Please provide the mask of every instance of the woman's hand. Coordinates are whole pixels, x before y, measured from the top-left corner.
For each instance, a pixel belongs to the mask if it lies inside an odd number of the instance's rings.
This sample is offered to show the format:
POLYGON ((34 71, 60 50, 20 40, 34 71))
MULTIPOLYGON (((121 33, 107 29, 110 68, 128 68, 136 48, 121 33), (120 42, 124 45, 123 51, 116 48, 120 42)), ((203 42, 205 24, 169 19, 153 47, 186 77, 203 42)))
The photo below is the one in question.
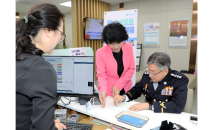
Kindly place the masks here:
POLYGON ((57 119, 53 121, 55 122, 55 127, 59 130, 67 129, 67 128, 64 124, 60 123, 60 121, 61 120, 57 119))
POLYGON ((107 94, 105 91, 102 91, 99 96, 100 101, 103 107, 104 108, 106 104, 105 105, 105 101, 107 94))
POLYGON ((113 96, 114 98, 115 96, 120 94, 120 90, 115 86, 113 86, 112 91, 111 89, 113 96))
POLYGON ((114 105, 117 106, 118 106, 118 104, 125 100, 125 96, 117 95, 114 97, 114 105))

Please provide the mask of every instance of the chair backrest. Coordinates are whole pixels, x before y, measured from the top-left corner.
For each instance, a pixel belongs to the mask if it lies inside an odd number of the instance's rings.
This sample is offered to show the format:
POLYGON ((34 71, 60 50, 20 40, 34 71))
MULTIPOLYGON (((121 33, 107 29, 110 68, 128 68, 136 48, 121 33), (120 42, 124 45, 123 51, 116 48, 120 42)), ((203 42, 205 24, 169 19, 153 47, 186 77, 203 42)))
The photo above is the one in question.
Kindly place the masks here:
POLYGON ((192 113, 193 102, 194 98, 194 90, 193 89, 189 89, 188 87, 187 97, 186 104, 183 110, 183 112, 192 113))

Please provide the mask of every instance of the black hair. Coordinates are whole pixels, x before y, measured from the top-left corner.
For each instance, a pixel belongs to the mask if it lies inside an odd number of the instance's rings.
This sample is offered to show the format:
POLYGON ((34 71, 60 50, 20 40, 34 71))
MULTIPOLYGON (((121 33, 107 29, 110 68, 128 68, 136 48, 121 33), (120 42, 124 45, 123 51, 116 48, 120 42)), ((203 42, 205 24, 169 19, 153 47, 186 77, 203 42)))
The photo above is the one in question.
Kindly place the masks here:
POLYGON ((102 34, 102 41, 106 43, 107 44, 114 43, 112 42, 117 42, 119 43, 128 39, 129 37, 126 30, 124 26, 118 22, 113 22, 105 26, 103 30, 101 36, 102 34))
POLYGON ((18 56, 22 53, 29 53, 42 56, 43 52, 44 53, 41 49, 37 48, 34 44, 33 45, 31 39, 29 36, 30 34, 33 38, 36 37, 40 29, 44 28, 48 28, 50 30, 57 30, 57 28, 60 24, 60 20, 64 18, 64 16, 56 6, 49 3, 40 3, 42 4, 38 4, 32 7, 27 14, 27 23, 25 23, 25 19, 24 18, 20 18, 16 23, 16 60, 21 60, 25 58, 18 58, 18 56))

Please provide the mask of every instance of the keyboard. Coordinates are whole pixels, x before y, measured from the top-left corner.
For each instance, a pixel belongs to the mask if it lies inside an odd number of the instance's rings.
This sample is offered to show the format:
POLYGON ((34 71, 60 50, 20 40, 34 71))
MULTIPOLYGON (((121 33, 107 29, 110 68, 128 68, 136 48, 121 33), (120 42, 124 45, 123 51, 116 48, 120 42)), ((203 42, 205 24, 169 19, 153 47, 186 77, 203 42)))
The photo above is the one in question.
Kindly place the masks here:
POLYGON ((68 128, 63 130, 92 130, 93 124, 87 124, 79 123, 75 123, 61 122, 63 124, 68 128))

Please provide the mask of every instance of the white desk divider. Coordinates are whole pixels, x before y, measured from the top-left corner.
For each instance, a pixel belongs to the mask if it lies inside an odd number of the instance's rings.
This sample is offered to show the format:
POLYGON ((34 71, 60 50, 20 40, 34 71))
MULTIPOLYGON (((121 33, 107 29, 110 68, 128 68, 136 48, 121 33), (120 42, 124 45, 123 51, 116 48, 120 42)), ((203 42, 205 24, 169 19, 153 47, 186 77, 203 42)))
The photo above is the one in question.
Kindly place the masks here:
POLYGON ((90 47, 82 47, 80 48, 75 48, 61 49, 55 49, 52 54, 45 54, 43 55, 47 55, 62 56, 94 56, 94 53, 92 48, 90 47))

